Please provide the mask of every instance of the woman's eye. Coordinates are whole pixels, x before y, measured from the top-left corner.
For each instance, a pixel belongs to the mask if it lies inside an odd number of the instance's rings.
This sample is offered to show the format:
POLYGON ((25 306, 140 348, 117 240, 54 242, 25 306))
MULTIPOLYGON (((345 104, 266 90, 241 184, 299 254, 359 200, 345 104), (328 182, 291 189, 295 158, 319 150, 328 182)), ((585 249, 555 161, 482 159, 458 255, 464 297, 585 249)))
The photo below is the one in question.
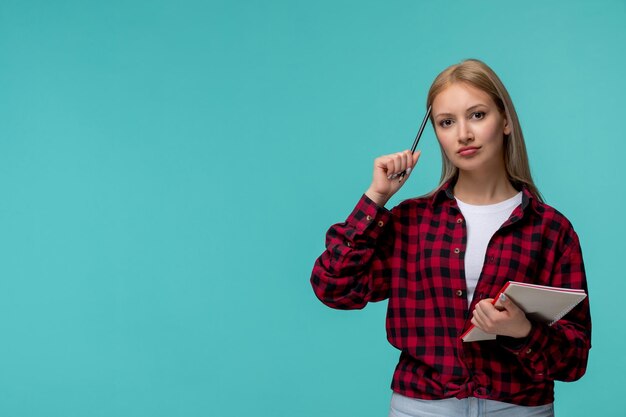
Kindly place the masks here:
POLYGON ((483 119, 485 115, 485 113, 483 112, 476 112, 472 113, 472 118, 477 119, 483 119))
POLYGON ((452 122, 450 119, 444 119, 439 122, 439 125, 442 127, 447 127, 451 126, 452 122))

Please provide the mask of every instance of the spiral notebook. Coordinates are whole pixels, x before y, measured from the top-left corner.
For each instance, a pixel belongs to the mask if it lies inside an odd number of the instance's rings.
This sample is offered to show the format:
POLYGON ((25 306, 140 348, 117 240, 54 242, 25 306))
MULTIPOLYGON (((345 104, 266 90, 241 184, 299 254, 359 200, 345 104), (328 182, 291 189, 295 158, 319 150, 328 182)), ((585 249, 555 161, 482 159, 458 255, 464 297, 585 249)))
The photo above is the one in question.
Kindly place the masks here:
MULTIPOLYGON (((564 316, 583 300, 587 295, 584 290, 537 285, 519 282, 509 281, 504 286, 494 298, 494 304, 502 292, 525 312, 527 316, 530 320, 545 322, 551 326, 553 324, 564 316)), ((473 325, 461 336, 463 342, 467 342, 496 339, 496 335, 486 333, 473 325)))

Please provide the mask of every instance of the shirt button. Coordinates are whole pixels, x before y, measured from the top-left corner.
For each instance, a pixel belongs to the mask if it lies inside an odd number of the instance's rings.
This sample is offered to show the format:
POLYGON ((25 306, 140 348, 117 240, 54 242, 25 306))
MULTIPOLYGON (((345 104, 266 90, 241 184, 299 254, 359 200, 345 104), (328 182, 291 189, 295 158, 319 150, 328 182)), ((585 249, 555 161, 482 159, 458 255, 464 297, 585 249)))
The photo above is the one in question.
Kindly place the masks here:
POLYGON ((459 248, 455 248, 454 251, 455 254, 459 254, 460 253, 460 249, 459 248))
POLYGON ((371 221, 372 219, 373 218, 369 215, 367 215, 366 218, 367 221, 371 221))
POLYGON ((462 297, 463 295, 463 291, 459 289, 459 290, 456 291, 456 295, 459 297, 462 297))
POLYGON ((383 221, 379 221, 378 224, 379 227, 383 227, 384 223, 383 221))
POLYGON ((530 354, 532 351, 532 349, 530 348, 528 348, 525 353, 528 354, 530 354))
POLYGON ((457 220, 457 224, 458 222, 459 224, 463 222, 463 219, 462 218, 458 218, 457 220))

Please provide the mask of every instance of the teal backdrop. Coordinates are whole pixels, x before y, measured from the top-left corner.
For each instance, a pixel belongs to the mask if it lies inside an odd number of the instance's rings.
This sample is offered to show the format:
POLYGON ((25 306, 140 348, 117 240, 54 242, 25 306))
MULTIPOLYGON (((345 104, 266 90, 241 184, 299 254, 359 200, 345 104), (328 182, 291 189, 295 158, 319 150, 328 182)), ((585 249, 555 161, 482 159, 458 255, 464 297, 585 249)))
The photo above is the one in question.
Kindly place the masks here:
MULTIPOLYGON (((557 383, 558 416, 626 416, 623 389, 626 378, 624 239, 625 235, 625 133, 626 1, 347 1, 1 0, 0 5, 0 415, 14 417, 49 416, 286 416, 290 417, 385 416, 389 406, 391 375, 399 353, 385 341, 385 301, 351 312, 331 310, 317 301, 309 285, 311 266, 324 247, 324 233, 332 223, 343 221, 370 182, 372 161, 378 155, 409 148, 424 112, 425 93, 440 70, 467 57, 483 59, 499 73, 515 102, 526 137, 533 174, 548 203, 565 213, 580 234, 586 263, 594 324, 593 345, 587 375, 576 383, 557 383)), ((441 161, 434 134, 429 125, 420 145, 423 153, 418 169, 392 203, 432 190, 438 181, 441 161)))

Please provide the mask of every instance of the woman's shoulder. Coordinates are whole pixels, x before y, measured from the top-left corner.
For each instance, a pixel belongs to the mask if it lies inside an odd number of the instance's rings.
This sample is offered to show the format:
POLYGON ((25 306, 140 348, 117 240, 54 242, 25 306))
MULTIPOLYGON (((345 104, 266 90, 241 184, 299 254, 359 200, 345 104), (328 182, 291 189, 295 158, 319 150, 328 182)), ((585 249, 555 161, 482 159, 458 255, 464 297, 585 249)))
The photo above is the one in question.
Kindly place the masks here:
POLYGON ((433 199, 432 195, 426 195, 422 196, 416 197, 406 199, 400 202, 394 209, 402 210, 411 209, 424 209, 428 208, 432 205, 433 199))
POLYGON ((416 220, 420 222, 427 221, 433 217, 443 215, 434 205, 432 196, 425 195, 427 196, 422 196, 405 199, 391 209, 392 215, 397 219, 402 220, 402 223, 412 224, 415 223, 409 219, 416 220))
POLYGON ((549 222, 557 223, 563 226, 573 228, 572 224, 565 214, 564 214, 556 208, 544 202, 535 199, 531 203, 534 210, 544 221, 549 222))
POLYGON ((544 233, 544 237, 556 242, 560 250, 564 250, 570 246, 579 244, 579 239, 572 223, 561 211, 546 203, 537 200, 532 202, 532 207, 537 214, 539 214, 540 221, 543 225, 544 233))

